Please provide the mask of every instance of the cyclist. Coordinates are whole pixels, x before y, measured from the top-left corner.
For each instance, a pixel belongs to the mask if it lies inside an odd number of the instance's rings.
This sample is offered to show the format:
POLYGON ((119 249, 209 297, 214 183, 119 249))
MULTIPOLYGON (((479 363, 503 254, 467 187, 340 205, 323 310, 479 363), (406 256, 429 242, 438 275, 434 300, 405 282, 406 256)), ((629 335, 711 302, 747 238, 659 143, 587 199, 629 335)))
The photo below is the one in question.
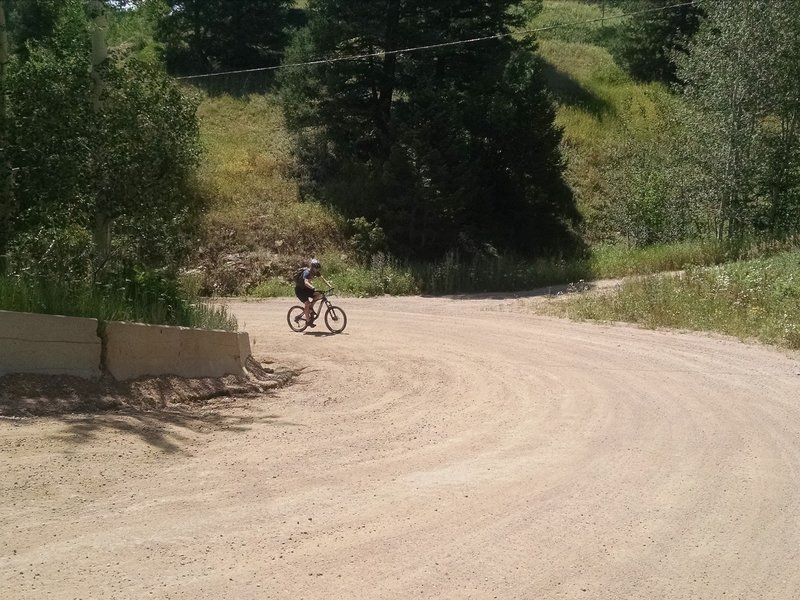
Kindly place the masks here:
POLYGON ((304 303, 304 312, 306 321, 311 328, 315 327, 312 317, 313 313, 315 320, 316 316, 313 312, 313 305, 322 297, 321 293, 317 292, 313 284, 313 278, 317 276, 321 276, 322 267, 320 261, 315 258, 310 261, 309 266, 298 273, 295 283, 295 292, 298 299, 304 303))

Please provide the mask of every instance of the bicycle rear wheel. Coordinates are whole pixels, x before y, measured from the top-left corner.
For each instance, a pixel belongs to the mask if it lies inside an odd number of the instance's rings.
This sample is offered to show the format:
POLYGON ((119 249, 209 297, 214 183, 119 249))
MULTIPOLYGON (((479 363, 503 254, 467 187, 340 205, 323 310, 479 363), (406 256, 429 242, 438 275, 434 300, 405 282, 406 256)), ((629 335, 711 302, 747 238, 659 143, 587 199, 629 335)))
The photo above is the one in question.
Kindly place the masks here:
POLYGON ((347 324, 347 317, 344 311, 339 307, 331 305, 328 309, 325 315, 325 324, 332 333, 337 334, 343 332, 347 324))
POLYGON ((287 313, 287 321, 291 329, 296 332, 302 332, 307 328, 308 324, 306 321, 305 316, 304 307, 300 306, 292 306, 287 313))

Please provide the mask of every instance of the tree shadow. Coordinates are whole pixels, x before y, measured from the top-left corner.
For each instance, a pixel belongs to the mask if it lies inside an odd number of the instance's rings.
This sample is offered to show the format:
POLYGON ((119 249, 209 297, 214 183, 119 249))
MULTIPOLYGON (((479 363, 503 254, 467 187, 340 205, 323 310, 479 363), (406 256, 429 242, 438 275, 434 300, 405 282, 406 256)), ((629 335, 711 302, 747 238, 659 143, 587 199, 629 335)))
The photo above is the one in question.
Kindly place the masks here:
POLYGON ((600 282, 590 282, 580 281, 575 283, 562 284, 547 286, 525 291, 503 292, 470 293, 445 295, 436 297, 454 300, 503 300, 530 299, 544 297, 551 297, 568 294, 586 292, 602 288, 607 286, 600 282))
POLYGON ((241 99, 254 95, 262 95, 274 92, 276 87, 274 71, 258 71, 256 72, 237 72, 206 76, 185 75, 179 82, 188 89, 195 90, 212 98, 230 96, 237 99, 241 99))
POLYGON ((0 378, 0 416, 19 426, 34 424, 36 416, 62 421, 67 429, 56 436, 63 441, 74 444, 89 443, 105 431, 137 436, 144 442, 167 453, 186 453, 183 449, 196 435, 221 431, 244 432, 256 423, 294 428, 302 425, 282 420, 279 415, 265 414, 254 403, 265 399, 276 390, 290 383, 300 372, 268 367, 251 359, 248 363, 248 376, 188 379, 171 376, 142 378, 130 381, 118 382, 107 376, 95 381, 70 376, 8 375, 0 378))
POLYGON ((562 71, 550 62, 545 61, 543 67, 543 73, 554 99, 560 104, 568 106, 579 107, 589 112, 596 118, 612 111, 612 106, 606 101, 588 90, 566 72, 562 71))
POLYGON ((226 431, 235 433, 246 431, 255 424, 291 427, 301 427, 301 425, 282 420, 279 415, 235 415, 217 411, 204 414, 197 414, 187 410, 171 409, 152 413, 143 413, 135 411, 123 411, 99 415, 67 415, 62 418, 68 428, 54 437, 75 446, 91 442, 106 432, 137 436, 143 442, 168 454, 189 454, 184 447, 192 442, 193 434, 208 434, 219 431, 226 431))

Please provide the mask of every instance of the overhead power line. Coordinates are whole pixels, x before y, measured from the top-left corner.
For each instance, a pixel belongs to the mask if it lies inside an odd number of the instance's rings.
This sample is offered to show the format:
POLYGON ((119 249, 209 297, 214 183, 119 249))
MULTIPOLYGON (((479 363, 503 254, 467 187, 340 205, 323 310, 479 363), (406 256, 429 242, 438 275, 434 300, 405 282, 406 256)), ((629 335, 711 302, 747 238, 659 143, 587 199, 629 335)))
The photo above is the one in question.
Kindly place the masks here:
POLYGON ((387 50, 364 54, 312 60, 305 62, 283 64, 275 66, 246 69, 177 77, 178 80, 186 80, 208 78, 229 75, 272 71, 281 69, 302 67, 382 57, 471 44, 523 34, 536 33, 588 24, 633 16, 660 12, 699 4, 701 0, 694 0, 676 4, 615 15, 601 17, 585 20, 556 24, 535 28, 518 30, 511 32, 467 39, 392 50, 387 50))

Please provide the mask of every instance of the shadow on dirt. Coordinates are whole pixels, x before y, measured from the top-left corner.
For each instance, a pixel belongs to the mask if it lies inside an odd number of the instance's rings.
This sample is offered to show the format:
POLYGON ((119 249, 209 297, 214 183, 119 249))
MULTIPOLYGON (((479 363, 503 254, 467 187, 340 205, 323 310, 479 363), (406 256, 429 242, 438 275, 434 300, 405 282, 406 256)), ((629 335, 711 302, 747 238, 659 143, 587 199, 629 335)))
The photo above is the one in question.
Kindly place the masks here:
POLYGON ((204 414, 183 410, 170 409, 149 413, 129 411, 100 415, 70 415, 62 418, 68 428, 58 435, 58 439, 66 443, 79 444, 91 443, 94 439, 109 431, 126 435, 135 435, 144 442, 166 453, 175 454, 188 454, 184 447, 190 443, 196 434, 209 434, 222 431, 229 432, 246 432, 253 424, 261 424, 298 427, 299 425, 281 420, 280 415, 235 415, 215 410, 204 414))
POLYGON ((528 299, 546 297, 554 297, 564 295, 591 291, 608 287, 608 283, 603 281, 593 282, 588 282, 580 281, 576 283, 554 285, 525 291, 507 292, 492 292, 480 293, 458 294, 439 296, 423 296, 426 297, 436 297, 454 300, 503 300, 528 299))
POLYGON ((77 444, 90 442, 104 430, 137 436, 146 443, 167 453, 183 452, 182 447, 196 434, 208 434, 220 431, 241 432, 258 423, 285 426, 299 426, 280 419, 278 415, 261 413, 259 405, 272 392, 291 383, 300 371, 268 367, 252 360, 247 364, 247 377, 235 377, 186 379, 172 376, 144 378, 119 383, 107 376, 95 381, 66 376, 8 375, 0 378, 0 418, 18 426, 34 423, 40 417, 55 419, 64 422, 67 430, 57 435, 61 441, 77 444))

